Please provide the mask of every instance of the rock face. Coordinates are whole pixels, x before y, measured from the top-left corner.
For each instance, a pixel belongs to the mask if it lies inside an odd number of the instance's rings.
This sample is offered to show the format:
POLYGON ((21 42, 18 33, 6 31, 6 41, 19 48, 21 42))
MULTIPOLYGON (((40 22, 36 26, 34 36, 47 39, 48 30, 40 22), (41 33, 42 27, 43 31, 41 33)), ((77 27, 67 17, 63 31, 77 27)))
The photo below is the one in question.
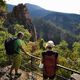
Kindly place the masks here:
MULTIPOLYGON (((29 14, 28 10, 26 6, 22 4, 20 4, 14 7, 12 12, 12 16, 19 21, 21 21, 22 25, 24 23, 25 26, 28 27, 28 25, 32 24, 31 19, 29 15, 29 14)), ((29 29, 30 31, 30 26, 29 29)))
MULTIPOLYGON (((23 25, 24 25, 24 27, 28 29, 28 30, 32 35, 33 38, 37 37, 35 36, 36 34, 36 30, 34 25, 33 24, 29 14, 27 6, 22 4, 18 4, 20 5, 15 6, 12 11, 13 12, 9 13, 8 12, 7 19, 4 24, 6 28, 7 26, 8 28, 9 30, 12 30, 10 29, 9 28, 13 28, 13 27, 10 26, 17 23, 23 25)), ((12 31, 12 33, 16 33, 14 31, 14 29, 12 31)), ((34 38, 33 40, 35 40, 34 38)))

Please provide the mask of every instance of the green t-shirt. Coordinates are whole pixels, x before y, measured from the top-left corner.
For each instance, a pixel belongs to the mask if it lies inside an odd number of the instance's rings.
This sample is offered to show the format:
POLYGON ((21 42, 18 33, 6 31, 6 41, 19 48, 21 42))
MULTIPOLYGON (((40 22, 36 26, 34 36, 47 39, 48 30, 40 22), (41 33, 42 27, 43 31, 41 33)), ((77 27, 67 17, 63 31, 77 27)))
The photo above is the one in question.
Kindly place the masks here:
POLYGON ((14 50, 16 54, 20 54, 20 46, 22 46, 22 40, 21 39, 17 39, 14 43, 14 50))

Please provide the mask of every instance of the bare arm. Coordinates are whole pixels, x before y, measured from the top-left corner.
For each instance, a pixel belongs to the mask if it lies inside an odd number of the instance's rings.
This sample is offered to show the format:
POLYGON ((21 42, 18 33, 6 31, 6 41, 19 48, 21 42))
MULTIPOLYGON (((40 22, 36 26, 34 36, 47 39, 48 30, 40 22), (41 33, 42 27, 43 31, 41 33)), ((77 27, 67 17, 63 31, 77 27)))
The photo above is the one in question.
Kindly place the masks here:
POLYGON ((26 55, 32 56, 30 55, 32 54, 30 54, 24 50, 22 46, 20 46, 20 48, 25 54, 26 55))

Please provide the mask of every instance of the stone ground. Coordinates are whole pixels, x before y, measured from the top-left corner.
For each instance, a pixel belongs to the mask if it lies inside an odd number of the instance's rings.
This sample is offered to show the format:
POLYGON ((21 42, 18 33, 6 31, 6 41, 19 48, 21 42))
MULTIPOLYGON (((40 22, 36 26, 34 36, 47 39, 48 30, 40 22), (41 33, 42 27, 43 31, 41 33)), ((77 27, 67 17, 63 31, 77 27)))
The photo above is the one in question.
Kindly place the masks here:
MULTIPOLYGON (((42 77, 38 76, 40 75, 36 75, 33 77, 37 79, 30 79, 32 74, 30 72, 26 72, 20 69, 19 70, 20 74, 21 72, 22 74, 20 77, 16 78, 14 77, 16 76, 12 76, 12 78, 7 77, 6 75, 8 75, 10 70, 10 66, 6 66, 8 67, 0 68, 0 80, 42 80, 42 77)), ((13 73, 14 75, 14 70, 13 73)))

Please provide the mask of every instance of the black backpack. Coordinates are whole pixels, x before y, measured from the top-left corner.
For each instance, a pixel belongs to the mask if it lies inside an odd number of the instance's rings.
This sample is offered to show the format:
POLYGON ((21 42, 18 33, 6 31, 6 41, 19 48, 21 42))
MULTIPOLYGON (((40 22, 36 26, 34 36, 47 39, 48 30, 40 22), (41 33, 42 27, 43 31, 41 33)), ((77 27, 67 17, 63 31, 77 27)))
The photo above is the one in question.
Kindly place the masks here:
POLYGON ((6 39, 4 44, 6 52, 6 54, 11 55, 15 54, 14 53, 14 41, 18 39, 16 38, 9 38, 7 39, 6 39))

